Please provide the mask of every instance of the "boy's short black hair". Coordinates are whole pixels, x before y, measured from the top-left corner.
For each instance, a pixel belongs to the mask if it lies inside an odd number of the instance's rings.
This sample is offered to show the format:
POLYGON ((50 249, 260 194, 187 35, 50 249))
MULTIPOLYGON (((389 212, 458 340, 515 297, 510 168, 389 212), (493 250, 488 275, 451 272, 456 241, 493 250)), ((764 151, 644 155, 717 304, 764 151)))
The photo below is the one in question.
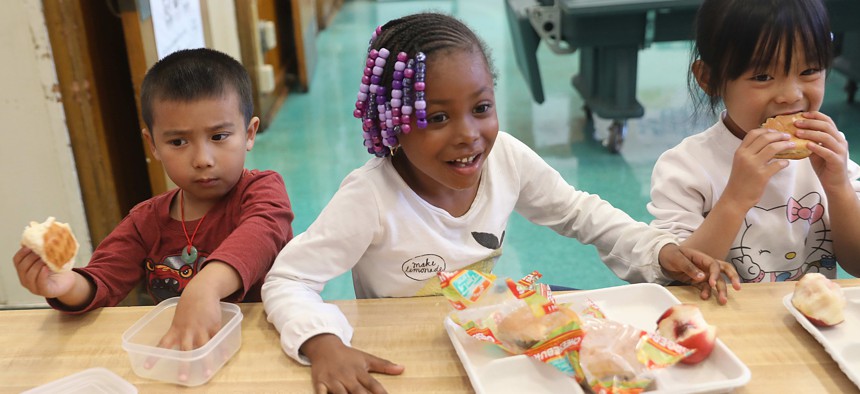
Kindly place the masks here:
MULTIPOLYGON (((822 0, 705 0, 699 9, 696 21, 695 47, 693 53, 693 60, 699 59, 707 66, 706 77, 709 90, 706 94, 711 112, 715 112, 727 82, 737 79, 750 69, 760 72, 765 72, 782 49, 783 73, 789 72, 794 49, 802 45, 806 61, 824 70, 830 68, 833 57, 833 48, 828 14, 822 0)), ((695 76, 691 74, 690 83, 691 90, 695 91, 695 76)))
POLYGON ((203 98, 220 97, 232 89, 236 92, 241 110, 247 127, 253 115, 253 105, 251 79, 243 65, 227 54, 209 48, 198 48, 177 51, 163 58, 150 68, 143 81, 141 89, 141 107, 143 120, 151 133, 153 125, 153 105, 156 100, 177 101, 187 102, 203 98))

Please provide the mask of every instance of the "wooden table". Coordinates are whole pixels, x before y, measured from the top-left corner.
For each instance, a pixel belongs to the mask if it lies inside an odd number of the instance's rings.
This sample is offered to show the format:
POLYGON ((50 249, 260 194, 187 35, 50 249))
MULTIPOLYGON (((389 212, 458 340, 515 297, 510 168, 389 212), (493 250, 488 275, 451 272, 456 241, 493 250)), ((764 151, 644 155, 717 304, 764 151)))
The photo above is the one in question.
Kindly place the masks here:
MULTIPOLYGON (((0 392, 20 392, 92 367, 105 367, 135 385, 141 393, 162 392, 253 392, 304 393, 311 392, 309 369, 286 357, 281 351, 276 331, 266 320, 262 304, 243 304, 242 349, 206 384, 192 389, 139 378, 133 373, 127 354, 121 347, 121 334, 152 307, 122 307, 106 308, 81 316, 67 316, 52 310, 0 311, 0 392)), ((771 284, 746 284, 741 292, 731 294, 729 305, 720 306, 713 302, 701 302, 693 288, 685 286, 669 287, 670 291, 683 302, 694 302, 700 305, 707 320, 718 327, 718 337, 752 370, 751 382, 737 392, 744 393, 842 393, 859 392, 815 339, 802 328, 782 305, 782 297, 793 290, 794 283, 771 284)), ((451 308, 442 297, 336 301, 355 327, 354 346, 405 365, 407 371, 399 377, 378 376, 390 393, 455 392, 472 392, 470 384, 441 322, 451 308)), ((838 280, 843 287, 860 286, 860 279, 838 280)))

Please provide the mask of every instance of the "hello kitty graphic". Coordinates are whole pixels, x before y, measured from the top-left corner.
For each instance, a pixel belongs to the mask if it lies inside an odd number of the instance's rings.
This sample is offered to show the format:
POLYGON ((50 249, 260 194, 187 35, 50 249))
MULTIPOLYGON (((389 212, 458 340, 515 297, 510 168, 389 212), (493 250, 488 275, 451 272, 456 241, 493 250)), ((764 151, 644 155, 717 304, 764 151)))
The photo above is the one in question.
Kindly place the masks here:
POLYGON ((820 194, 812 192, 798 199, 789 197, 784 205, 768 208, 755 206, 747 214, 739 235, 730 251, 730 259, 744 282, 771 282, 795 280, 807 272, 820 272, 832 277, 836 268, 836 261, 832 251, 832 241, 828 224, 824 219, 825 209, 820 194))

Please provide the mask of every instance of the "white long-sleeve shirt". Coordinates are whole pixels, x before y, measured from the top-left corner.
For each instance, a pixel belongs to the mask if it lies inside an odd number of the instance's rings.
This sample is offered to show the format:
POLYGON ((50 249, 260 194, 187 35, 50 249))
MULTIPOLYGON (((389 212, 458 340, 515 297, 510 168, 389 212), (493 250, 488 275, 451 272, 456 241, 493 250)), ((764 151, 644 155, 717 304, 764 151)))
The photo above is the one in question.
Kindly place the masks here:
POLYGON ((294 238, 280 253, 267 277, 262 294, 268 319, 281 334, 282 347, 289 356, 303 363, 308 362, 299 353, 299 348, 307 339, 322 333, 336 334, 348 345, 353 330, 337 306, 324 303, 319 294, 326 282, 351 269, 357 298, 400 297, 439 294, 438 272, 469 268, 490 272, 501 254, 506 225, 514 209, 535 224, 548 226, 560 234, 596 246, 604 263, 623 280, 668 283, 658 263, 658 251, 668 243, 676 243, 676 237, 636 221, 597 196, 576 190, 526 145, 501 131, 484 166, 477 194, 468 212, 458 218, 422 199, 401 178, 388 158, 373 158, 347 176, 332 199, 308 230, 294 238))
MULTIPOLYGON (((766 186, 761 199, 746 215, 740 230, 732 242, 726 261, 733 263, 744 282, 764 282, 792 280, 809 271, 820 272, 830 278, 836 278, 836 262, 833 250, 827 199, 820 182, 811 165, 810 160, 790 160, 788 166, 775 174, 766 186)), ((656 218, 651 225, 669 231, 686 240, 701 224, 725 191, 731 172, 734 155, 742 141, 733 135, 721 120, 704 132, 686 138, 680 144, 661 155, 654 167, 651 180, 651 201, 648 205, 649 212, 656 218)), ((847 173, 855 191, 860 193, 860 166, 849 160, 847 164, 847 173)))

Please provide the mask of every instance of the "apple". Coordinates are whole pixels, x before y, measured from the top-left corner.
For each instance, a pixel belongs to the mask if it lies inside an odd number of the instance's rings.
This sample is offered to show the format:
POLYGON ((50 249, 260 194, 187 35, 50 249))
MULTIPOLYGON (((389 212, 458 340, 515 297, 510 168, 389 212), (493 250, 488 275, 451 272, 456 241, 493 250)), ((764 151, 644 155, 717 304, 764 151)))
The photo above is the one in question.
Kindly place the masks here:
POLYGON ((707 358, 712 351, 716 340, 716 327, 707 323, 698 307, 693 304, 678 304, 672 306, 665 311, 657 321, 657 330, 658 334, 687 348, 695 350, 692 354, 680 361, 686 364, 696 364, 707 358))
POLYGON ((842 288, 836 283, 819 273, 807 273, 796 283, 794 292, 791 301, 795 308, 799 311, 814 325, 824 327, 834 326, 844 321, 843 309, 846 303, 842 288))

